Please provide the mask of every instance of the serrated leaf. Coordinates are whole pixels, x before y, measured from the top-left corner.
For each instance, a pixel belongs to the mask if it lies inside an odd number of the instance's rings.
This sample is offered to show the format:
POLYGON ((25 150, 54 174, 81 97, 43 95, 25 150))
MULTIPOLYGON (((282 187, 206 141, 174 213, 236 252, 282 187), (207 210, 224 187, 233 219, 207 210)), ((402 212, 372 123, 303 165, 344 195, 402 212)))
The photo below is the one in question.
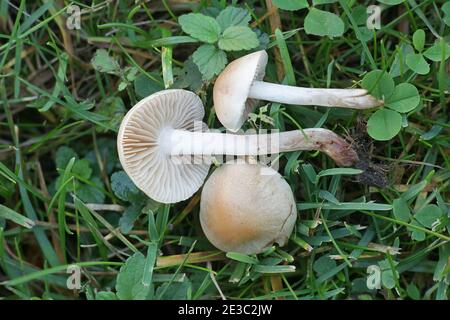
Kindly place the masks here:
POLYGON ((434 222, 435 222, 441 217, 442 213, 441 209, 436 205, 432 204, 431 205, 427 205, 420 209, 414 216, 414 217, 419 223, 428 228, 431 228, 434 222))
POLYGON ((226 29, 231 26, 247 26, 251 19, 250 13, 246 9, 234 7, 233 6, 229 6, 222 10, 216 18, 216 20, 220 26, 222 31, 226 29))
POLYGON ((431 47, 426 50, 423 54, 424 56, 433 61, 438 62, 442 61, 443 57, 445 62, 450 56, 450 46, 449 44, 442 41, 443 42, 438 42, 436 43, 431 47), (445 49, 445 54, 444 52, 445 49))
POLYGON ((401 113, 405 113, 415 109, 419 105, 420 101, 420 96, 418 91, 416 87, 409 83, 401 83, 395 87, 393 94, 386 100, 386 106, 389 108, 401 113))
POLYGON ((419 29, 415 31, 413 35, 413 44, 415 48, 418 52, 422 52, 423 49, 425 44, 425 32, 423 29, 419 29))
POLYGON ((333 13, 332 13, 314 8, 312 8, 308 13, 305 19, 304 27, 307 34, 311 34, 321 36, 337 37, 343 35, 345 28, 344 23, 340 17, 333 13))
POLYGON ((213 43, 217 41, 221 31, 219 23, 213 18, 199 13, 191 13, 180 16, 178 20, 180 24, 183 31, 188 34, 197 39, 207 43, 213 43))
POLYGON ((226 64, 227 60, 225 52, 217 48, 213 45, 208 44, 204 44, 197 49, 193 54, 193 60, 199 69, 202 74, 202 78, 205 80, 209 80, 222 71, 226 64))
POLYGON ((307 8, 308 8, 309 4, 308 4, 307 0, 272 0, 273 4, 279 8, 283 10, 293 11, 302 9, 307 8))
POLYGON ((423 55, 419 53, 412 53, 407 55, 406 59, 406 63, 409 68, 415 72, 422 75, 428 74, 430 72, 430 68, 429 64, 425 60, 423 55))
POLYGON ((395 88, 395 84, 392 78, 388 73, 381 70, 373 70, 365 75, 361 83, 361 85, 363 88, 368 90, 371 94, 380 99, 386 98, 392 95, 395 88))
POLYGON ((119 171, 112 174, 111 179, 111 187, 115 195, 122 200, 129 201, 139 194, 139 190, 134 184, 127 174, 123 171, 119 171))
POLYGON ((145 261, 144 255, 138 252, 132 256, 128 258, 123 266, 121 266, 117 279, 116 285, 117 297, 121 300, 144 300, 148 295, 150 291, 151 286, 146 286, 142 283, 145 261))
POLYGON ((227 51, 232 51, 247 50, 252 49, 258 46, 259 42, 257 36, 249 27, 241 26, 231 26, 226 29, 223 33, 219 40, 218 45, 220 49, 227 51))
POLYGON ((381 141, 386 141, 392 139, 401 130, 402 122, 402 116, 398 113, 385 108, 379 110, 372 114, 367 123, 367 130, 369 135, 376 140, 381 141))
POLYGON ((98 49, 91 60, 91 64, 93 65, 94 69, 100 72, 105 73, 117 75, 121 73, 121 69, 116 59, 109 55, 107 51, 104 49, 98 49))

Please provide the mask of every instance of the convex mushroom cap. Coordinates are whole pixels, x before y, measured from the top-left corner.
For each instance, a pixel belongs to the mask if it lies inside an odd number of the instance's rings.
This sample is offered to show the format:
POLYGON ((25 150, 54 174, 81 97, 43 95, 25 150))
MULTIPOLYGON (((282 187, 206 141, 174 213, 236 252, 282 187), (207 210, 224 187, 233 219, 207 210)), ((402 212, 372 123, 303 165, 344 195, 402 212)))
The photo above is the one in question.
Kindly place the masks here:
POLYGON ((205 184, 202 191, 200 207, 200 220, 202 228, 206 236, 213 245, 224 252, 237 252, 245 254, 255 254, 263 251, 277 242, 281 247, 286 243, 294 227, 297 215, 296 205, 292 191, 287 183, 278 172, 269 167, 257 164, 225 164, 214 171, 205 184))
POLYGON ((221 123, 229 130, 234 132, 240 129, 255 105, 258 99, 282 103, 298 105, 311 105, 363 109, 371 108, 382 105, 383 101, 378 100, 372 96, 364 89, 326 89, 306 88, 275 84, 262 81, 265 74, 265 69, 268 59, 266 51, 257 51, 237 59, 228 64, 216 80, 213 91, 213 97, 216 113, 221 123))

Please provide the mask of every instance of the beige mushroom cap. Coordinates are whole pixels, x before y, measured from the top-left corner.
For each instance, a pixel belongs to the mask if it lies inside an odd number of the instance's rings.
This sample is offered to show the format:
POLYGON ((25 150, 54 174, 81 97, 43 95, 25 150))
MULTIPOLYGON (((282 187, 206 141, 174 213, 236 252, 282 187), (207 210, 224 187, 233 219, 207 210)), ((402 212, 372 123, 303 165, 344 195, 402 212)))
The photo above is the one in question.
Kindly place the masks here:
POLYGON ((249 91, 254 80, 263 80, 265 73, 265 69, 268 59, 268 54, 263 50, 244 56, 229 63, 216 80, 213 90, 213 96, 215 111, 220 121, 225 127, 231 131, 238 131, 246 120, 246 116, 252 110, 256 103, 255 99, 248 99, 249 91), (249 112, 243 112, 247 109, 249 112))
POLYGON ((183 90, 176 89, 157 92, 141 100, 127 113, 122 122, 118 133, 117 144, 119 158, 123 168, 135 185, 151 198, 161 203, 174 203, 187 199, 201 187, 207 175, 210 165, 202 162, 198 164, 175 161, 165 152, 161 138, 165 129, 181 129, 192 131, 194 127, 194 122, 203 120, 204 110, 202 102, 198 96, 191 92, 183 90))
POLYGON ((200 220, 202 228, 206 236, 213 245, 225 252, 237 252, 245 254, 254 254, 259 253, 272 246, 275 242, 282 246, 286 243, 293 229, 297 216, 296 205, 292 191, 289 185, 280 174, 271 168, 257 164, 225 164, 215 170, 204 185, 201 197, 200 212, 200 220))

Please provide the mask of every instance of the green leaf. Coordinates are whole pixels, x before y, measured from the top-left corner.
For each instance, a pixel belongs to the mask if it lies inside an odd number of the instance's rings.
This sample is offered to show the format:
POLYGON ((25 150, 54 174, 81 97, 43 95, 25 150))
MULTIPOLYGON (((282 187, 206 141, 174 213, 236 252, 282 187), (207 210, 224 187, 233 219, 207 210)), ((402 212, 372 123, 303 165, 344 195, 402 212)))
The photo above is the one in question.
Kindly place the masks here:
POLYGON ((444 15, 443 19, 444 23, 448 26, 450 26, 450 2, 447 1, 441 8, 441 9, 444 13, 444 15))
POLYGON ((380 141, 386 141, 392 139, 401 130, 402 122, 402 116, 398 113, 384 108, 379 110, 372 114, 367 123, 367 130, 369 135, 374 139, 380 141))
POLYGON ((319 276, 336 267, 337 266, 336 261, 330 258, 329 255, 326 255, 322 256, 314 262, 313 267, 313 269, 318 275, 319 276))
POLYGON ((158 74, 154 73, 149 73, 155 78, 160 80, 160 82, 159 83, 148 78, 147 76, 143 75, 139 75, 134 81, 134 89, 136 93, 137 96, 142 99, 143 98, 148 96, 156 92, 163 90, 164 88, 162 77, 158 74))
POLYGON ((220 26, 222 31, 226 29, 231 26, 247 26, 251 19, 250 13, 246 9, 234 7, 233 6, 229 6, 222 10, 216 18, 216 20, 220 26))
POLYGON ((312 2, 314 6, 317 5, 327 4, 334 3, 338 2, 338 0, 313 0, 312 2))
POLYGON ((388 204, 382 204, 370 202, 366 203, 352 202, 342 202, 338 204, 328 203, 298 203, 297 206, 298 210, 304 210, 320 208, 324 209, 333 210, 353 210, 360 211, 358 210, 375 211, 387 211, 392 210, 392 206, 388 204))
POLYGON ((321 36, 329 36, 330 38, 337 37, 343 35, 345 28, 344 23, 340 17, 332 13, 314 8, 312 8, 308 13, 305 19, 304 26, 306 33, 321 36))
POLYGON ((64 169, 67 165, 69 162, 71 158, 78 158, 77 154, 75 152, 72 148, 65 146, 60 146, 56 152, 55 163, 57 168, 60 169, 64 169))
POLYGON ((227 60, 225 52, 217 48, 213 45, 208 44, 204 44, 197 49, 193 54, 193 60, 199 69, 202 74, 203 80, 209 80, 222 71, 226 64, 227 60))
POLYGON ((351 168, 331 168, 333 169, 328 169, 320 171, 317 175, 316 178, 316 184, 320 177, 326 176, 343 175, 355 175, 360 174, 364 171, 363 170, 351 168))
POLYGON ((423 29, 419 29, 415 31, 413 35, 413 44, 415 48, 418 52, 422 52, 424 48, 425 42, 425 32, 423 29))
POLYGON ((32 220, 27 218, 24 216, 5 206, 0 204, 0 218, 7 219, 12 221, 26 228, 31 229, 35 224, 32 220))
POLYGON ((119 220, 119 227, 122 233, 127 234, 131 231, 133 227, 135 222, 141 213, 142 207, 141 205, 132 204, 132 205, 126 208, 121 217, 119 220))
POLYGON ((410 210, 407 203, 406 202, 403 198, 398 198, 393 201, 393 213, 396 219, 397 219, 404 222, 409 222, 410 220, 410 210))
POLYGON ((147 297, 150 292, 150 286, 146 286, 142 283, 143 275, 144 271, 145 259, 144 255, 138 252, 132 256, 128 258, 123 266, 121 266, 117 279, 116 285, 117 297, 121 300, 143 300, 147 297))
POLYGON ((191 55, 184 63, 184 67, 180 69, 181 68, 175 68, 174 71, 175 75, 177 76, 174 84, 174 88, 188 88, 192 91, 197 92, 201 88, 202 84, 202 75, 198 67, 193 61, 193 57, 191 55))
POLYGON ((258 259, 255 258, 241 253, 233 252, 229 252, 225 255, 230 259, 249 264, 257 264, 259 263, 258 259))
POLYGON ((395 87, 393 94, 386 100, 386 106, 391 109, 392 109, 401 113, 405 113, 415 109, 419 105, 420 101, 420 97, 417 88, 413 85, 409 83, 401 83, 395 87))
POLYGON ((118 64, 117 60, 108 54, 107 50, 103 49, 98 49, 91 60, 91 64, 93 65, 94 69, 100 72, 105 73, 111 74, 118 75, 121 73, 121 69, 119 64, 118 64))
POLYGON ((112 174, 111 179, 111 187, 115 195, 119 198, 124 201, 128 201, 132 200, 135 196, 139 194, 139 190, 134 184, 127 174, 123 171, 119 171, 112 174))
POLYGON ((223 33, 219 40, 218 45, 220 49, 227 51, 231 51, 248 50, 257 47, 259 43, 257 36, 249 27, 243 26, 231 26, 226 29, 223 33))
POLYGON ((85 159, 80 159, 82 160, 77 160, 74 164, 72 168, 72 171, 75 175, 79 176, 84 179, 88 179, 91 177, 92 171, 89 161, 85 159))
POLYGON ((278 265, 274 266, 266 265, 254 265, 252 268, 253 271, 260 273, 266 273, 270 274, 275 273, 281 273, 294 272, 296 271, 296 267, 292 265, 278 265))
MULTIPOLYGON (((120 97, 112 96, 108 96, 100 102, 97 109, 97 113, 102 115, 106 118, 103 122, 109 127, 114 128, 118 130, 121 122, 126 112, 126 109, 123 101, 120 97)), ((103 127, 97 126, 97 131, 103 132, 107 130, 103 127)))
POLYGON ((361 86, 369 91, 371 94, 380 99, 386 98, 392 95, 395 87, 395 84, 392 78, 388 73, 381 70, 375 70, 366 74, 361 82, 361 86))
POLYGON ((180 16, 178 20, 180 24, 183 31, 188 34, 197 39, 207 43, 213 43, 217 41, 221 31, 221 28, 219 24, 214 18, 198 13, 191 13, 180 16))
POLYGON ((401 44, 399 49, 395 55, 395 57, 394 61, 391 66, 389 72, 392 77, 396 77, 401 75, 410 69, 406 66, 406 56, 411 53, 414 53, 414 49, 410 44, 404 43, 402 44, 401 44))
POLYGON ((382 282, 385 287, 389 289, 393 289, 395 287, 396 281, 399 277, 399 274, 395 267, 399 264, 397 261, 392 261, 392 266, 388 259, 384 259, 386 260, 379 261, 378 264, 379 265, 382 272, 382 282))
POLYGON ((415 284, 413 283, 409 283, 406 289, 406 290, 409 297, 414 300, 419 300, 421 299, 421 295, 419 290, 415 284))
POLYGON ((116 294, 112 292, 108 291, 101 291, 97 293, 95 297, 95 300, 118 300, 116 294))
POLYGON ((412 240, 418 241, 421 242, 419 241, 424 241, 426 237, 426 234, 423 232, 418 230, 414 230, 413 232, 412 230, 411 236, 412 240))
POLYGON ((407 55, 406 59, 406 63, 409 68, 415 72, 422 75, 428 74, 430 71, 430 67, 429 65, 424 58, 425 57, 421 54, 412 53, 407 55))
POLYGON ((356 5, 352 10, 351 15, 355 21, 355 23, 359 26, 364 25, 365 27, 368 17, 367 10, 366 6, 360 5, 356 5))
POLYGON ((432 47, 428 48, 423 54, 424 56, 433 61, 438 62, 442 61, 443 56, 444 57, 444 61, 448 59, 450 56, 450 45, 447 43, 439 41, 440 42, 435 43, 432 47))
POLYGON ((428 228, 432 228, 433 223, 435 222, 441 217, 442 213, 441 209, 436 205, 432 204, 431 205, 427 205, 422 208, 415 214, 414 218, 420 223, 424 226, 428 228))
POLYGON ((95 186, 84 184, 84 183, 80 185, 76 188, 76 193, 77 195, 83 202, 88 203, 104 203, 105 198, 105 194, 98 188, 103 188, 103 184, 102 179, 101 181, 99 177, 94 177, 89 180, 96 185, 95 186))
POLYGON ((378 0, 378 2, 389 5, 397 5, 402 3, 406 0, 378 0))
POLYGON ((279 8, 283 10, 287 10, 292 11, 308 8, 309 5, 307 0, 272 0, 273 4, 279 8))

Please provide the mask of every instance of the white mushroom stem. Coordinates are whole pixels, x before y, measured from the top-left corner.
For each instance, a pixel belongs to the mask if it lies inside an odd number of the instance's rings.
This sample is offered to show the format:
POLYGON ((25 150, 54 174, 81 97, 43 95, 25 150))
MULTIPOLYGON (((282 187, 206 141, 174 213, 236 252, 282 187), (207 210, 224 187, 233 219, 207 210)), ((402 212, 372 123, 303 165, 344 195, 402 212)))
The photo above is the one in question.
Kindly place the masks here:
POLYGON ((166 153, 173 156, 192 155, 202 155, 206 156, 217 155, 235 155, 239 156, 252 155, 254 156, 301 150, 319 150, 325 153, 329 156, 340 166, 352 166, 358 159, 357 154, 345 140, 330 130, 319 128, 310 128, 312 129, 297 130, 278 133, 264 134, 247 134, 241 135, 237 134, 206 132, 193 132, 184 130, 168 129, 161 137, 160 141, 166 153))
POLYGON ((367 90, 363 89, 323 89, 296 87, 292 86, 275 84, 261 81, 254 81, 249 92, 249 98, 277 102, 286 104, 301 105, 313 105, 331 107, 338 107, 362 109, 369 109, 383 104, 383 101, 378 100, 369 94, 367 90))

